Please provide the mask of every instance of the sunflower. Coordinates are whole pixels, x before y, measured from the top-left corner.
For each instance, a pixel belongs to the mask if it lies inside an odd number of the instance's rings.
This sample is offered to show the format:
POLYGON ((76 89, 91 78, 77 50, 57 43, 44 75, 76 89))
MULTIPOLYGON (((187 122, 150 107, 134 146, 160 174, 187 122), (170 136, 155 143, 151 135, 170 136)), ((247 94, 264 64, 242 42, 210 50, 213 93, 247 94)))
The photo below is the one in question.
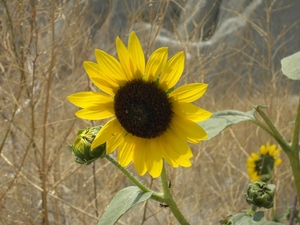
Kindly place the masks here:
POLYGON ((148 171, 151 176, 155 178, 161 174, 163 163, 163 159, 174 168, 191 166, 190 159, 193 155, 187 142, 196 143, 207 138, 206 131, 196 123, 209 118, 212 113, 190 103, 202 97, 207 88, 207 84, 201 83, 186 84, 176 89, 173 88, 183 74, 185 57, 183 52, 177 53, 168 60, 168 47, 162 47, 153 52, 146 63, 141 43, 135 33, 131 31, 127 48, 118 36, 116 40, 116 49, 119 60, 101 50, 95 50, 96 62, 84 62, 84 67, 90 79, 102 92, 78 92, 67 97, 69 101, 82 109, 74 113, 77 117, 89 120, 97 120, 110 119, 102 128, 94 139, 91 148, 93 149, 106 142, 106 153, 109 154, 118 148, 118 160, 121 166, 127 167, 132 161, 138 174, 142 176, 148 171))
POLYGON ((247 159, 247 171, 251 181, 263 181, 265 182, 272 178, 272 171, 275 167, 276 166, 280 164, 282 160, 278 157, 279 153, 282 149, 277 149, 276 144, 272 145, 268 142, 267 141, 266 145, 261 145, 260 150, 256 152, 251 154, 251 155, 252 156, 247 159))

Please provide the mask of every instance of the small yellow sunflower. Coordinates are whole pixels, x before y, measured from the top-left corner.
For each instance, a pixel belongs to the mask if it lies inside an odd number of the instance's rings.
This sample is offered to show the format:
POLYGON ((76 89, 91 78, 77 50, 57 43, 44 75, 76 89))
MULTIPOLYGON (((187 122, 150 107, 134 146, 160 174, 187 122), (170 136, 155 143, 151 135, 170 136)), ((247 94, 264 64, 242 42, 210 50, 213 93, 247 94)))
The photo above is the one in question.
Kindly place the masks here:
POLYGON ((190 103, 201 97, 207 89, 207 84, 201 83, 195 83, 184 85, 174 90, 175 85, 183 74, 185 57, 183 52, 179 52, 168 60, 168 47, 162 47, 153 52, 146 63, 141 43, 135 33, 131 32, 128 42, 127 48, 118 36, 116 40, 117 55, 119 60, 101 50, 95 50, 97 63, 89 62, 84 62, 84 67, 90 79, 102 92, 78 92, 67 97, 69 101, 82 109, 76 112, 77 117, 90 120, 100 120, 111 118, 102 128, 94 139, 91 148, 93 149, 106 142, 106 153, 109 154, 118 148, 118 161, 123 168, 133 161, 136 170, 139 175, 143 175, 148 171, 151 176, 155 178, 161 174, 163 163, 163 159, 174 168, 179 166, 186 167, 191 166, 190 158, 192 157, 192 152, 187 142, 196 143, 207 138, 207 134, 196 122, 202 121, 210 117, 212 113, 190 103))
POLYGON ((272 178, 272 171, 275 167, 275 166, 279 165, 282 161, 278 156, 281 149, 277 149, 277 148, 276 144, 272 145, 268 142, 267 141, 266 145, 261 145, 260 150, 254 153, 251 153, 251 158, 250 156, 247 160, 247 171, 251 181, 263 181, 265 182, 272 178))

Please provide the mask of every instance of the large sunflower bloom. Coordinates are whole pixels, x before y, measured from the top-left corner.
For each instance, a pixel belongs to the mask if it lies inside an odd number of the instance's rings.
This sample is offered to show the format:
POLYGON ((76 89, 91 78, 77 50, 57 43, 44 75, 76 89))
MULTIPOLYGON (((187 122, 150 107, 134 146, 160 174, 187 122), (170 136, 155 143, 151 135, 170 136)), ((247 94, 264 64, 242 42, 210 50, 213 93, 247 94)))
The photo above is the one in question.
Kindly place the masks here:
POLYGON ((181 166, 186 167, 191 166, 190 158, 192 157, 192 152, 187 142, 196 143, 207 138, 207 134, 196 122, 204 120, 210 117, 211 113, 190 103, 201 97, 207 89, 207 84, 195 83, 184 85, 174 90, 175 85, 182 75, 184 68, 184 52, 179 52, 168 60, 168 47, 162 47, 153 52, 146 63, 141 43, 135 33, 131 31, 127 49, 118 36, 116 40, 116 47, 119 60, 101 50, 95 50, 97 63, 89 62, 84 62, 84 67, 90 79, 103 92, 80 92, 68 96, 69 101, 82 109, 76 112, 77 117, 90 120, 100 120, 111 118, 102 128, 94 139, 91 148, 93 149, 106 142, 106 151, 108 155, 118 148, 118 162, 124 167, 133 162, 138 174, 143 176, 147 171, 154 177, 158 177, 161 173, 164 159, 173 167, 181 166))
POLYGON ((265 182, 269 180, 272 176, 272 171, 275 167, 275 166, 279 165, 282 161, 278 156, 281 149, 277 149, 276 144, 272 145, 268 142, 267 141, 266 145, 261 145, 259 151, 250 154, 252 155, 247 160, 247 171, 251 181, 263 181, 265 182))

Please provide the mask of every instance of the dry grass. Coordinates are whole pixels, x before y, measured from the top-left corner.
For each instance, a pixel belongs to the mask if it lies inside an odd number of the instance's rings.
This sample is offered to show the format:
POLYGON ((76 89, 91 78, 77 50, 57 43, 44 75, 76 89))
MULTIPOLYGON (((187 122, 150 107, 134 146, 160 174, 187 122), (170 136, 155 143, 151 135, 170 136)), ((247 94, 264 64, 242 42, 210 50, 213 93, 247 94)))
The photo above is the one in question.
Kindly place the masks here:
MULTIPOLYGON (((104 49, 111 54, 115 54, 114 39, 110 39, 110 35, 119 32, 112 27, 102 27, 101 33, 90 37, 93 25, 101 27, 110 11, 99 12, 99 18, 92 18, 86 6, 78 1, 71 4, 61 1, 9 1, 1 0, 0 15, 1 26, 0 33, 0 95, 1 99, 0 136, 0 224, 48 224, 44 218, 48 218, 49 224, 95 224, 116 192, 130 184, 121 173, 105 160, 99 160, 88 166, 82 166, 75 163, 66 145, 73 142, 78 128, 84 128, 98 123, 76 119, 74 113, 77 109, 65 99, 69 94, 94 88, 87 78, 83 68, 83 60, 94 60, 92 51, 95 47, 104 49)), ((189 53, 191 57, 186 63, 186 68, 182 83, 195 81, 208 82, 210 86, 206 94, 197 104, 213 112, 225 109, 250 110, 257 104, 269 105, 267 111, 271 118, 287 138, 291 138, 292 125, 287 124, 294 119, 297 98, 293 97, 289 82, 280 75, 280 67, 271 60, 275 53, 269 49, 276 45, 275 41, 265 28, 264 43, 270 51, 266 51, 263 55, 257 53, 252 30, 261 28, 263 23, 258 20, 249 22, 249 32, 240 37, 240 47, 233 51, 221 47, 208 54, 202 54, 201 50, 183 42, 170 47, 171 52, 182 49, 189 53), (226 69, 213 72, 219 65, 226 69), (253 50, 243 52, 244 47, 253 50)), ((249 208, 242 196, 249 181, 246 172, 246 160, 250 152, 258 150, 259 145, 271 140, 265 133, 250 123, 243 123, 230 128, 214 139, 192 146, 194 154, 193 167, 186 169, 179 169, 168 168, 174 197, 180 208, 192 224, 217 224, 223 215, 233 214, 249 208)), ((158 202, 150 201, 146 204, 138 205, 122 218, 117 224, 177 224, 167 208, 160 208, 158 202)), ((280 215, 291 204, 295 190, 287 159, 282 153, 283 163, 277 168, 275 180, 277 192, 275 210, 280 215)), ((141 23, 143 19, 149 21, 153 30, 150 36, 147 32, 139 31, 147 52, 151 52, 155 45, 156 32, 156 26, 160 28, 164 26, 162 18, 166 13, 166 4, 161 4, 157 15, 150 11, 146 16, 138 10, 130 15, 131 22, 120 34, 124 41, 132 25, 141 23)), ((146 175, 140 179, 156 190, 160 190, 159 182, 146 175)), ((279 51, 286 50, 282 44, 279 51)), ((134 172, 132 165, 128 168, 134 172)), ((267 216, 271 216, 270 209, 267 216)))

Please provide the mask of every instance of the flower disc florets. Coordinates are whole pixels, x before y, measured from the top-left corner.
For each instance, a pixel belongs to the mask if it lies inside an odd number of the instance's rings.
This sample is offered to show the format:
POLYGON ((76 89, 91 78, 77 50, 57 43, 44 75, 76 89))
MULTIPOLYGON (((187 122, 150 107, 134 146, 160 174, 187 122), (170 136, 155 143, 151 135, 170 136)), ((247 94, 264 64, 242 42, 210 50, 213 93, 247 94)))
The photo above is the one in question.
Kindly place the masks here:
POLYGON ((166 93, 162 90, 158 88, 154 82, 148 82, 141 79, 134 79, 136 80, 129 81, 122 87, 118 91, 115 96, 114 106, 115 114, 123 128, 128 132, 135 136, 148 139, 157 137, 166 131, 171 121, 172 115, 171 104, 168 99, 166 93))

